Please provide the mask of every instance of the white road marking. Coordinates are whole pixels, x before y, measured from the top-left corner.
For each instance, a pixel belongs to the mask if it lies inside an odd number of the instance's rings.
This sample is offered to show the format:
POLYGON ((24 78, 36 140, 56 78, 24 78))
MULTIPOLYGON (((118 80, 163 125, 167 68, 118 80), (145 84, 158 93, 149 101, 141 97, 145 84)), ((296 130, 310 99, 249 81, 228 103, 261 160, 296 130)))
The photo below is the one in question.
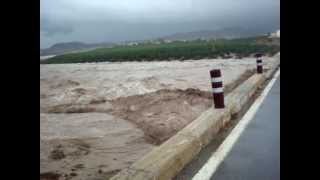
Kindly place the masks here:
POLYGON ((215 172, 220 164, 224 159, 230 151, 235 143, 237 141, 241 134, 249 123, 253 118, 265 98, 280 74, 280 69, 279 69, 274 76, 267 86, 253 104, 236 126, 231 132, 228 136, 215 152, 212 155, 205 165, 204 165, 192 179, 195 180, 209 180, 215 172))

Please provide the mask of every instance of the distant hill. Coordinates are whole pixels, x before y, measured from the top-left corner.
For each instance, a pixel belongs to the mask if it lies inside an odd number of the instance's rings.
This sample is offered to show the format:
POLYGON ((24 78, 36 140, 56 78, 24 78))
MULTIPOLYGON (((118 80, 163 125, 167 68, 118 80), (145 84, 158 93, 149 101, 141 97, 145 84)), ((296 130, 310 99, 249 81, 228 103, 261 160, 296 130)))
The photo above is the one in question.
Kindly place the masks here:
POLYGON ((262 36, 244 38, 209 40, 197 40, 184 42, 180 41, 176 41, 161 43, 144 43, 133 45, 125 45, 115 46, 111 48, 101 48, 85 52, 67 54, 55 56, 39 62, 42 64, 77 63, 94 62, 112 62, 135 61, 159 61, 182 60, 209 58, 228 58, 232 57, 239 58, 252 56, 253 54, 262 53, 271 56, 280 51, 280 38, 273 39, 266 35, 262 36))
POLYGON ((49 48, 44 49, 40 49, 40 56, 57 55, 59 55, 72 52, 86 51, 89 50, 102 47, 110 47, 114 45, 111 43, 93 43, 93 44, 78 42, 65 42, 63 43, 59 43, 55 44, 49 48))
POLYGON ((225 28, 217 30, 205 30, 192 32, 182 33, 178 33, 171 35, 162 37, 161 39, 170 40, 174 41, 177 40, 186 40, 205 39, 216 39, 223 38, 228 39, 239 38, 257 36, 269 33, 269 32, 264 30, 258 29, 254 29, 250 28, 250 29, 235 27, 231 27, 229 28, 225 28))
MULTIPOLYGON (((156 40, 162 39, 163 40, 169 40, 173 41, 182 40, 186 40, 207 39, 205 40, 214 39, 231 39, 240 38, 251 37, 269 34, 274 31, 268 31, 263 27, 250 28, 234 27, 227 27, 229 28, 224 28, 217 30, 206 30, 190 32, 182 33, 178 33, 158 38, 156 40)), ((57 55, 66 54, 66 53, 86 51, 98 48, 106 48, 114 46, 116 44, 108 43, 92 43, 92 44, 80 42, 66 42, 64 43, 58 43, 46 49, 40 49, 40 56, 57 55)), ((146 40, 138 40, 134 41, 126 41, 119 44, 124 44, 129 45, 132 43, 140 43, 146 40)))

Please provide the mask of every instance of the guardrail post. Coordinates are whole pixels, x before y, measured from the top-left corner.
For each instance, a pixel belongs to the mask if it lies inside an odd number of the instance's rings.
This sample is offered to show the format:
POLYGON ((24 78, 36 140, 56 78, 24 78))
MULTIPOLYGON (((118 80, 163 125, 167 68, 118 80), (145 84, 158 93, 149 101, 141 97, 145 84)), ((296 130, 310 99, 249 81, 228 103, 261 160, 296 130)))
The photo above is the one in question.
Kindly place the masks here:
POLYGON ((222 80, 221 73, 220 69, 214 69, 210 71, 211 81, 213 93, 214 107, 218 109, 223 108, 225 107, 224 102, 224 98, 223 85, 222 80))

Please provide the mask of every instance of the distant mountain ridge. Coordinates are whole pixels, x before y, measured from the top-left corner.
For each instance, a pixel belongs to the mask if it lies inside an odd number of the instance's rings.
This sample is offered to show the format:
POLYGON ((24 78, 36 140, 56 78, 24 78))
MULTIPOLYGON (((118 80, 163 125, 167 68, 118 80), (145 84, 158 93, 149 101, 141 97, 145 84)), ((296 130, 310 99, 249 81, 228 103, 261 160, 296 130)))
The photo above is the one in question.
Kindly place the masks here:
POLYGON ((186 40, 205 39, 212 39, 227 38, 225 39, 240 38, 245 37, 256 36, 269 33, 269 32, 265 30, 255 29, 248 29, 242 28, 232 27, 230 28, 225 28, 217 30, 208 30, 196 31, 184 33, 178 33, 167 36, 162 37, 161 39, 170 40, 186 40))
MULTIPOLYGON (((267 31, 265 27, 248 28, 238 27, 227 27, 229 28, 224 28, 216 30, 205 30, 197 31, 182 33, 177 33, 159 38, 158 39, 175 41, 178 40, 186 40, 207 39, 216 39, 223 38, 228 39, 248 37, 257 36, 267 34, 276 30, 267 31)), ((97 48, 104 47, 111 47, 117 44, 109 43, 95 43, 71 42, 65 42, 63 43, 59 43, 55 44, 49 48, 44 49, 40 49, 40 56, 57 55, 74 52, 85 51, 97 48)), ((119 44, 125 44, 129 45, 133 42, 137 43, 146 41, 144 40, 139 40, 135 41, 126 41, 119 44)))
POLYGON ((92 43, 92 44, 80 42, 65 42, 61 43, 58 43, 53 45, 49 48, 44 49, 40 49, 40 56, 55 55, 61 55, 61 54, 73 52, 78 51, 83 51, 101 47, 110 47, 114 44, 110 43, 92 43))

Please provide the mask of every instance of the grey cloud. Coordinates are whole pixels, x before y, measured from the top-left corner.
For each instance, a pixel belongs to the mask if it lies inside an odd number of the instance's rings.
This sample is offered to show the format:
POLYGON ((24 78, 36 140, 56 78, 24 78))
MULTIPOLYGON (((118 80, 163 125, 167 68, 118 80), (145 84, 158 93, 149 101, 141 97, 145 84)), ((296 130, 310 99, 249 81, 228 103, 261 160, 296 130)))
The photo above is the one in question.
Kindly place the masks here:
POLYGON ((73 26, 67 23, 59 22, 55 22, 48 20, 50 19, 43 18, 39 20, 41 21, 40 22, 41 30, 44 34, 46 36, 53 36, 57 34, 69 34, 73 32, 74 31, 73 26))
POLYGON ((228 26, 239 26, 251 28, 269 28, 279 27, 280 7, 279 0, 179 0, 158 0, 156 1, 144 0, 45 0, 41 4, 40 14, 41 18, 41 46, 48 46, 61 41, 75 41, 94 42, 109 41, 114 42, 118 41, 143 39, 162 36, 179 32, 185 32, 215 29, 228 26))

